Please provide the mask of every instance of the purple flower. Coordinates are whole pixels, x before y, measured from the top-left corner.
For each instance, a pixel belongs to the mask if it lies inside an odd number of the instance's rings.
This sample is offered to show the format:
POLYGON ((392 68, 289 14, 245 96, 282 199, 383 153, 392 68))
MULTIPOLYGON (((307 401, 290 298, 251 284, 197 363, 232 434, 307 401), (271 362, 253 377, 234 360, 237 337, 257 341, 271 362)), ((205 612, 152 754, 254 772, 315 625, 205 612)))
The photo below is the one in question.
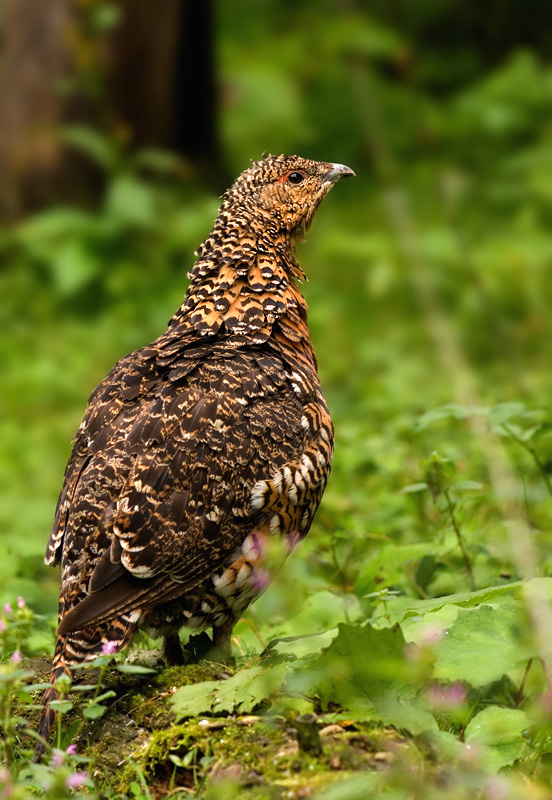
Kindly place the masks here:
POLYGON ((76 755, 77 753, 77 749, 75 744, 70 744, 67 748, 66 753, 71 756, 76 755))
POLYGON ((17 604, 18 608, 22 609, 23 608, 26 606, 26 603, 23 597, 22 596, 18 596, 17 600, 17 604))
POLYGON ((0 633, 2 633, 6 631, 7 629, 7 625, 5 621, 6 620, 0 619, 0 633))
POLYGON ((454 683, 442 688, 439 684, 433 684, 428 691, 426 695, 431 706, 437 710, 450 710, 460 707, 465 701, 467 693, 465 688, 459 683, 454 683))
POLYGON ((5 603, 3 609, 3 613, 6 614, 11 614, 12 612, 12 608, 10 604, 11 603, 5 603))
POLYGON ((109 655, 114 654, 117 650, 117 643, 114 641, 108 641, 103 643, 102 648, 102 655, 109 655))
POLYGON ((58 749, 54 749, 51 758, 50 764, 54 767, 58 767, 62 765, 64 761, 65 757, 65 753, 58 749))
POLYGON ((16 663, 20 663, 21 661, 21 654, 19 650, 15 650, 10 659, 11 662, 16 663))
POLYGON ((69 775, 66 779, 65 783, 67 788, 70 789, 77 788, 86 784, 88 777, 86 772, 77 772, 69 775))

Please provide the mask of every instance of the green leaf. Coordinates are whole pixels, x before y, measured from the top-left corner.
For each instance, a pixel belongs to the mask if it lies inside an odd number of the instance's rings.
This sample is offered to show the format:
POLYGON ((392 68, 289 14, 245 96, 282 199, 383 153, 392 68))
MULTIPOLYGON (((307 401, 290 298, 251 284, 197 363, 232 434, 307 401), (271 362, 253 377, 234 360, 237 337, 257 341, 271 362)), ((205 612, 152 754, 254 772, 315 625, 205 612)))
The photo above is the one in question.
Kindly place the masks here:
POLYGON ((401 489, 401 493, 405 494, 410 493, 418 493, 427 490, 428 486, 426 482, 421 482, 412 484, 406 486, 401 489))
POLYGON ((73 708, 73 704, 69 701, 54 700, 49 703, 51 709, 60 713, 66 713, 73 708))
POLYGON ((99 704, 95 704, 84 708, 83 713, 85 718, 94 720, 99 718, 105 713, 107 709, 103 706, 99 704))
MULTIPOLYGON (((315 691, 324 706, 330 703, 337 703, 359 718, 376 718, 416 733, 437 728, 434 718, 411 703, 417 692, 410 680, 411 668, 404 657, 405 640, 399 627, 378 629, 369 626, 340 624, 338 635, 327 649, 305 670, 298 677, 304 680, 303 690, 309 682, 311 691, 315 691)), ((294 686, 294 675, 289 685, 294 686)))
POLYGON ((50 264, 51 273, 59 295, 63 297, 68 296, 78 291, 88 284, 99 272, 99 263, 90 251, 90 247, 85 240, 74 237, 57 246, 57 254, 50 264))
POLYGON ((270 642, 264 652, 264 655, 271 656, 282 656, 300 659, 307 658, 312 658, 319 654, 322 650, 330 645, 332 641, 338 634, 338 628, 336 627, 319 634, 308 634, 304 636, 294 636, 278 638, 270 642))
POLYGON ((494 428, 499 426, 503 423, 523 414, 526 410, 525 404, 517 402, 509 402, 498 404, 489 409, 488 414, 489 425, 494 428))
POLYGON ((523 619, 520 608, 516 605, 504 604, 494 607, 483 605, 474 609, 460 609, 457 618, 437 647, 437 655, 435 663, 435 677, 440 679, 469 681, 475 688, 499 679, 515 666, 535 654, 524 640, 522 631, 523 619))
POLYGON ((454 491, 477 490, 482 490, 484 487, 482 483, 476 481, 470 480, 463 481, 454 483, 451 487, 454 491))
POLYGON ((414 601, 412 603, 406 612, 405 617, 415 616, 426 613, 436 611, 446 605, 452 604, 466 608, 476 606, 484 602, 493 601, 506 594, 522 586, 523 582, 519 581, 514 583, 491 587, 473 592, 462 592, 431 599, 414 601))
POLYGON ((112 690, 108 690, 103 693, 97 697, 96 697, 94 702, 99 704, 100 703, 107 699, 109 699, 116 696, 116 692, 112 690))
POLYGON ((526 748, 526 744, 523 734, 530 726, 529 720, 524 711, 494 706, 490 706, 482 711, 473 718, 466 728, 465 735, 465 741, 467 745, 484 745, 484 751, 482 760, 487 769, 497 771, 503 767, 511 764, 523 755, 526 748))
POLYGON ((149 674, 154 673, 157 671, 154 669, 139 665, 125 663, 117 665, 117 671, 122 673, 133 674, 149 674))
POLYGON ((155 207, 155 191, 146 182, 128 174, 122 174, 112 181, 107 198, 107 212, 123 223, 140 228, 150 228, 156 221, 155 207))
POLYGON ((178 720, 189 717, 194 717, 204 713, 218 714, 226 712, 231 713, 235 711, 241 713, 249 712, 281 688, 287 669, 286 665, 282 664, 271 667, 255 667, 242 670, 232 677, 222 681, 208 681, 179 688, 170 700, 173 710, 178 720))

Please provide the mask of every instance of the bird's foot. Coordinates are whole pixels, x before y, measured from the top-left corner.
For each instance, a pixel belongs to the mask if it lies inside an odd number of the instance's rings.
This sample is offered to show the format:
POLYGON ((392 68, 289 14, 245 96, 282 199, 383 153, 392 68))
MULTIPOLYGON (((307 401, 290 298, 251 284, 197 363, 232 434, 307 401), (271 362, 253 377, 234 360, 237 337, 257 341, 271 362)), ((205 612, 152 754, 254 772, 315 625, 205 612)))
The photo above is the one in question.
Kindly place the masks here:
POLYGON ((178 633, 172 633, 164 636, 163 647, 163 657, 168 667, 169 666, 180 666, 188 663, 185 652, 179 637, 178 633))
POLYGON ((233 619, 221 625, 213 627, 213 645, 211 650, 208 655, 209 659, 217 663, 231 665, 235 663, 235 659, 232 655, 231 640, 231 635, 235 622, 233 619))

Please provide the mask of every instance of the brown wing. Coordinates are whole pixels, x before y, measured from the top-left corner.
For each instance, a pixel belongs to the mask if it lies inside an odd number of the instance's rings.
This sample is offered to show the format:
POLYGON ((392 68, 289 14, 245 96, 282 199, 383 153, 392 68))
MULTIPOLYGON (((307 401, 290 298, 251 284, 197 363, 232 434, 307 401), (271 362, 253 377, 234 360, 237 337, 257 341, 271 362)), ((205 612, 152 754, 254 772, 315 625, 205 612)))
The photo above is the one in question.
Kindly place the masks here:
POLYGON ((150 608, 187 591, 230 561, 263 511, 251 503, 252 488, 303 455, 310 435, 304 424, 303 402, 287 378, 279 358, 264 356, 262 363, 252 355, 233 353, 231 358, 221 349, 201 358, 180 357, 169 361, 154 381, 152 367, 146 368, 143 356, 134 354, 132 370, 139 390, 135 392, 126 376, 130 366, 126 364, 97 390, 82 427, 73 469, 66 482, 73 494, 61 503, 65 516, 63 554, 62 596, 67 598, 59 630, 62 635, 139 608, 150 608), (81 439, 88 443, 86 456, 81 439))

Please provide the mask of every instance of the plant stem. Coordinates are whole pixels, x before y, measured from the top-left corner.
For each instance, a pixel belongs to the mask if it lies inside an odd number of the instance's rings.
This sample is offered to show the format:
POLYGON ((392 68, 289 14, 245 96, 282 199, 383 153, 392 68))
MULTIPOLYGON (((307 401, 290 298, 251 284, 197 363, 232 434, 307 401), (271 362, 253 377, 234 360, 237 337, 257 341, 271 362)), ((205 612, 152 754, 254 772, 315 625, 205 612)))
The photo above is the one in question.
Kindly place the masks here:
POLYGON ((535 658, 531 657, 528 661, 520 684, 518 692, 516 696, 514 708, 518 709, 522 701, 526 683, 531 667, 535 658))
POLYGON ((461 531, 454 513, 454 505, 451 500, 450 495, 447 489, 443 487, 443 494, 445 498, 447 506, 450 516, 452 525, 458 541, 468 575, 469 580, 472 591, 476 591, 476 586, 474 577, 472 564, 466 549, 461 531))
POLYGON ((544 465, 541 461, 534 447, 520 437, 518 435, 510 426, 507 422, 503 422, 502 427, 512 439, 526 450, 530 454, 536 465, 550 494, 552 495, 552 482, 548 474, 544 465))

